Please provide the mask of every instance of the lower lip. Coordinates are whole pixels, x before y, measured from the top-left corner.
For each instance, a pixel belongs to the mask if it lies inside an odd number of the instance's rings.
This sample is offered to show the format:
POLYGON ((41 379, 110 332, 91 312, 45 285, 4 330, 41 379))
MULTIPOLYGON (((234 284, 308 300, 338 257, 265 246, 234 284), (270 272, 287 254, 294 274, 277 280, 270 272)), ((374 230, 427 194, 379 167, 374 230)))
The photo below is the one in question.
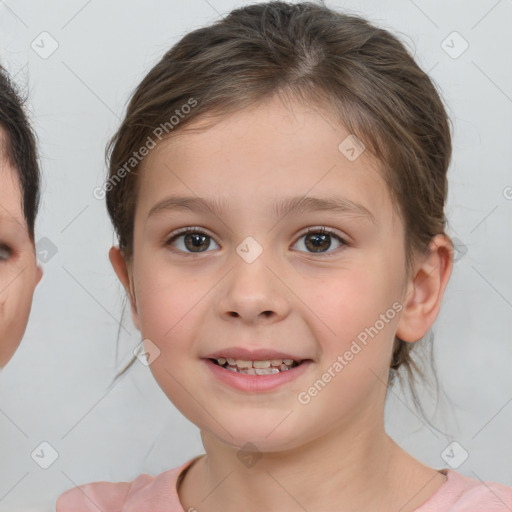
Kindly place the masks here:
POLYGON ((204 359, 207 366, 216 378, 228 385, 238 390, 257 393, 272 390, 301 376, 314 361, 308 360, 291 369, 268 375, 250 375, 242 373, 234 372, 227 370, 207 359, 204 359))

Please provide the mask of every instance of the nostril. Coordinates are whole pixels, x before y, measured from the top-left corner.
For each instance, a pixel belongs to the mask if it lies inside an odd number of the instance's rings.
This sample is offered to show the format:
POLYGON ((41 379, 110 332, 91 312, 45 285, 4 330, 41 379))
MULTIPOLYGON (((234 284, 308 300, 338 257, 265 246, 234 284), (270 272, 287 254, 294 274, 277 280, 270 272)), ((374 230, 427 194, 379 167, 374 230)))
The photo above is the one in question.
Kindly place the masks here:
MULTIPOLYGON (((261 312, 261 315, 264 315, 265 317, 269 317, 273 315, 275 313, 272 311, 269 310, 261 312)), ((236 318, 241 316, 240 314, 234 311, 229 311, 227 314, 232 317, 236 318)))

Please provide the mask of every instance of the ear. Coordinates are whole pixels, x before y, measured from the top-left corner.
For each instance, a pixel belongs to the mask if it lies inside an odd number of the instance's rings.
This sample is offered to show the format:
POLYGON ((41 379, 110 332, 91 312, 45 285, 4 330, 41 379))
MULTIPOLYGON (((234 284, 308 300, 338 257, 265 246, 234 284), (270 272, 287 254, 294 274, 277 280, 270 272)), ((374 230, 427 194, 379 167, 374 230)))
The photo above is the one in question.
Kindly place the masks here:
POLYGON ((448 237, 444 235, 436 235, 429 245, 429 253, 417 264, 414 277, 407 283, 407 292, 404 299, 404 308, 397 329, 396 336, 404 341, 411 342, 417 341, 426 334, 434 322, 439 312, 443 295, 452 271, 453 261, 453 245, 448 237))
POLYGON ((43 274, 43 271, 41 266, 39 265, 37 265, 36 269, 35 282, 35 286, 37 286, 42 278, 43 274))
POLYGON ((114 246, 109 250, 109 258, 113 268, 118 278, 125 289, 130 301, 132 317, 135 326, 139 331, 139 320, 133 284, 129 267, 126 262, 123 253, 119 248, 114 246))

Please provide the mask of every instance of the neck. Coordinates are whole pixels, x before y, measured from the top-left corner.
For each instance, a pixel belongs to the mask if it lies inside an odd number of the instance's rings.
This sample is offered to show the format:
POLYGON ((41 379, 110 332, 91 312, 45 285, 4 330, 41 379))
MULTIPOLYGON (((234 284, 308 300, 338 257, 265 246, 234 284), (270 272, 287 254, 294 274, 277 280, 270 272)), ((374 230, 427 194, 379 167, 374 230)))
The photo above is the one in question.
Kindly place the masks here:
POLYGON ((383 425, 376 426, 372 429, 348 429, 346 424, 313 441, 288 451, 256 453, 252 462, 242 463, 238 456, 239 449, 228 446, 217 438, 202 432, 206 456, 198 460, 186 475, 179 490, 180 500, 185 510, 192 508, 206 512, 233 512, 242 509, 248 512, 278 509, 282 512, 305 510, 348 510, 353 511, 378 510, 382 511, 399 509, 403 512, 413 511, 433 494, 445 480, 444 476, 432 469, 425 466, 402 450, 384 431, 383 425))

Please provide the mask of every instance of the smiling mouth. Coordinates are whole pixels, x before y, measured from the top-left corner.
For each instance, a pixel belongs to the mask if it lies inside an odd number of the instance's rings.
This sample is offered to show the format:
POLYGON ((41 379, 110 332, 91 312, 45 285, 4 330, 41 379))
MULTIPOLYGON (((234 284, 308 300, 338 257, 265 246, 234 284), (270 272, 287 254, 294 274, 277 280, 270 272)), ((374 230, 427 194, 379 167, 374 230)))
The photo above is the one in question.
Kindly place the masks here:
POLYGON ((304 360, 297 361, 290 359, 281 359, 258 361, 252 361, 229 358, 223 358, 213 359, 212 357, 211 361, 218 366, 235 373, 240 373, 250 375, 265 375, 276 374, 282 372, 287 371, 300 365, 304 360))

